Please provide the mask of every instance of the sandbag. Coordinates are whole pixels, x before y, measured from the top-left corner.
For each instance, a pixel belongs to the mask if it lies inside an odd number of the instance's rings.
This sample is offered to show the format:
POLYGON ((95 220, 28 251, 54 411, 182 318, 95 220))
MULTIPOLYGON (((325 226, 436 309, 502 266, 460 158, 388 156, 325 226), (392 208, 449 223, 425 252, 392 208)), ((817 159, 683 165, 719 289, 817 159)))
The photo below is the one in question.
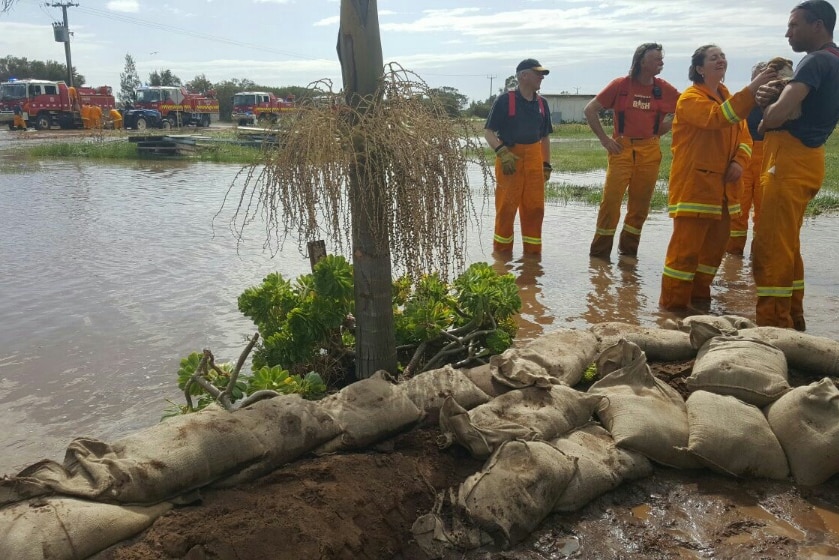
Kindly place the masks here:
POLYGON ((11 560, 78 560, 86 558, 114 544, 133 536, 149 527, 155 519, 170 509, 173 504, 165 502, 151 506, 126 506, 93 502, 70 498, 58 498, 52 497, 27 500, 0 509, 0 558, 11 560))
POLYGON ((688 450, 710 469, 729 476, 780 479, 788 478, 789 468, 785 454, 762 411, 756 407, 731 396, 720 395, 701 390, 692 393, 686 402, 690 432, 688 450))
POLYGON ((256 462, 246 465, 233 475, 213 483, 213 487, 229 487, 253 480, 297 459, 324 443, 333 439, 341 433, 340 427, 335 421, 317 402, 303 399, 299 394, 277 396, 270 399, 259 401, 245 408, 232 412, 259 441, 263 449, 263 453, 256 462))
POLYGON ((511 391, 467 412, 450 398, 446 400, 440 414, 440 423, 442 435, 441 447, 445 448, 455 442, 466 448, 476 458, 486 458, 504 442, 515 439, 534 440, 548 440, 564 434, 588 422, 603 397, 583 393, 563 385, 555 385, 548 389, 533 387, 511 391))
POLYGON ((507 384, 500 383, 494 377, 489 363, 471 368, 466 368, 461 370, 475 385, 491 398, 499 396, 514 389, 507 384))
POLYGON ((770 426, 785 452, 791 472, 797 483, 808 486, 822 484, 839 471, 839 390, 828 377, 806 386, 796 387, 763 410, 770 426))
POLYGON ((790 389, 785 355, 778 349, 763 341, 736 336, 721 335, 712 338, 705 343, 698 352, 691 374, 686 380, 687 387, 693 391, 704 390, 723 395, 730 395, 755 406, 762 407, 774 401, 790 389))
POLYGON ((77 438, 68 445, 63 463, 44 460, 24 469, 15 477, 0 480, 0 504, 19 499, 18 487, 31 497, 34 489, 40 487, 43 493, 53 493, 108 502, 143 504, 157 503, 225 477, 260 459, 266 451, 259 439, 237 416, 212 404, 200 412, 171 418, 109 444, 92 438, 77 438))
POLYGON ((806 375, 817 378, 828 377, 839 377, 839 342, 828 338, 815 336, 789 329, 774 327, 758 327, 751 329, 741 329, 738 333, 742 337, 757 339, 768 343, 780 349, 786 356, 788 367, 806 375))
POLYGON ((597 338, 589 332, 573 329, 560 329, 539 337, 521 348, 512 348, 499 355, 491 356, 490 361, 491 370, 496 380, 513 388, 521 388, 530 386, 547 387, 554 384, 576 385, 580 381, 585 370, 594 359, 597 349, 597 338))
POLYGON ((318 401, 320 407, 336 421, 341 431, 339 435, 315 449, 316 455, 363 448, 401 432, 417 424, 422 419, 422 412, 410 399, 406 392, 383 377, 380 372, 370 377, 347 386, 337 393, 318 401))
POLYGON ((625 480, 632 480, 648 476, 653 473, 652 463, 644 456, 633 451, 616 447, 612 436, 601 426, 595 423, 590 423, 560 438, 554 439, 550 443, 568 456, 577 459, 577 470, 552 510, 556 512, 569 512, 581 509, 594 499, 618 486, 625 480))
POLYGON ((602 424, 610 433, 619 447, 636 451, 663 465, 681 468, 697 468, 701 465, 687 450, 689 432, 686 408, 682 397, 669 385, 653 376, 647 364, 645 355, 638 346, 623 339, 617 344, 603 351, 597 360, 598 372, 606 374, 589 388, 589 393, 606 397, 595 412, 602 424))
POLYGON ((589 329, 599 340, 598 353, 602 353, 606 349, 612 347, 622 339, 626 340, 638 346, 646 355, 649 360, 666 362, 690 360, 696 356, 696 350, 691 346, 688 334, 677 330, 644 327, 618 322, 606 322, 594 325, 589 329))
POLYGON ((505 441, 490 457, 482 470, 466 479, 460 486, 458 492, 458 504, 468 515, 475 524, 492 535, 500 546, 505 547, 515 543, 528 536, 550 513, 576 471, 576 461, 546 442, 505 441))
POLYGON ((461 406, 470 409, 489 401, 490 397, 473 383, 462 371, 448 365, 442 368, 425 372, 415 376, 400 385, 404 392, 423 414, 423 422, 429 424, 436 424, 439 420, 439 412, 446 397, 452 396, 461 406))
POLYGON ((678 329, 689 333, 693 325, 699 323, 710 325, 716 328, 724 334, 736 335, 739 329, 750 328, 756 327, 756 323, 750 319, 734 315, 724 315, 720 316, 708 315, 692 315, 677 321, 678 329))

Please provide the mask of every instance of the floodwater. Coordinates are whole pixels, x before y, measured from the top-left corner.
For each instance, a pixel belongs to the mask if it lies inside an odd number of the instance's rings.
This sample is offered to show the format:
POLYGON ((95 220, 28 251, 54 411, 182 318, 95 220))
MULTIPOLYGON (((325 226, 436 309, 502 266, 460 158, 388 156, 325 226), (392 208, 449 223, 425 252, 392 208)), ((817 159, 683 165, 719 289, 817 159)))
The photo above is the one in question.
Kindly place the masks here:
MULTIPOLYGON (((110 441, 157 422, 170 401, 184 402, 175 382, 180 358, 209 347, 220 362, 236 360, 256 327, 237 310, 237 295, 275 270, 290 279, 309 272, 308 258, 298 250, 297 239, 290 239, 275 257, 263 248, 265 233, 257 224, 246 230, 247 239, 238 245, 227 226, 235 208, 221 206, 240 166, 172 161, 161 162, 95 163, 84 161, 15 161, 7 153, 0 155, 0 401, 0 474, 11 473, 42 458, 61 460, 65 446, 75 437, 86 436, 110 441)), ((654 212, 646 224, 638 259, 591 260, 587 250, 594 227, 596 208, 580 204, 549 204, 545 214, 542 259, 522 259, 518 247, 511 262, 496 261, 491 255, 492 200, 476 199, 480 219, 468 232, 468 262, 487 261, 516 275, 523 301, 520 335, 525 340, 560 327, 582 328, 600 321, 622 321, 645 325, 660 324, 670 316, 657 310, 660 276, 671 223, 664 212, 654 212)), ((839 220, 830 216, 807 219, 802 234, 807 280, 807 324, 810 333, 839 339, 839 302, 835 268, 839 220)), ((754 316, 754 292, 747 258, 727 258, 716 282, 712 312, 754 316)), ((579 178, 557 176, 553 179, 579 183, 579 178)), ((10 142, 0 132, 0 148, 10 142)))

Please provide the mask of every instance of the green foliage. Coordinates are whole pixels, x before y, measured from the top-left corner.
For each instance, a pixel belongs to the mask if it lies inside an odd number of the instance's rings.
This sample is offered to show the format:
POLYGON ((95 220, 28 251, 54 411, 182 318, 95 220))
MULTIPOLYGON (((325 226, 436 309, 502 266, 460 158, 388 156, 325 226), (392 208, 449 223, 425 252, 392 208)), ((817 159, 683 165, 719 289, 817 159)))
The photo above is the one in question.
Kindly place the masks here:
MULTIPOLYGON (((187 390, 187 384, 199 368, 203 353, 193 352, 180 361, 178 373, 178 386, 181 391, 187 390)), ((219 371, 209 367, 205 379, 220 390, 224 390, 228 386, 234 369, 232 364, 228 363, 216 364, 219 371)), ((201 410, 214 401, 213 397, 209 394, 199 384, 192 382, 189 386, 188 392, 190 396, 197 397, 197 402, 194 406, 194 410, 201 410)), ((235 402, 246 396, 248 384, 240 379, 236 383, 231 393, 231 401, 235 402)), ((178 412, 173 408, 164 413, 164 417, 189 411, 184 408, 183 412, 178 412)), ((182 408, 178 405, 173 405, 179 410, 182 408)))
POLYGON ((161 71, 155 70, 149 74, 148 85, 153 86, 181 86, 183 81, 169 69, 166 69, 161 71))
POLYGON ((254 372, 247 382, 247 390, 248 394, 261 390, 271 390, 283 394, 301 394, 305 399, 316 400, 326 393, 327 387, 320 375, 315 372, 310 372, 304 377, 293 375, 287 370, 279 366, 270 367, 266 366, 254 372))
POLYGON ((133 58, 128 52, 125 56, 125 65, 123 73, 120 74, 120 89, 117 95, 117 101, 122 104, 134 101, 136 89, 141 86, 141 81, 133 58))
MULTIPOLYGON (((29 60, 25 57, 20 58, 8 55, 0 58, 0 82, 5 82, 11 78, 24 79, 28 78, 67 82, 67 65, 53 60, 42 61, 36 60, 29 60)), ((73 82, 76 86, 85 84, 85 77, 77 72, 74 66, 73 71, 73 82)))

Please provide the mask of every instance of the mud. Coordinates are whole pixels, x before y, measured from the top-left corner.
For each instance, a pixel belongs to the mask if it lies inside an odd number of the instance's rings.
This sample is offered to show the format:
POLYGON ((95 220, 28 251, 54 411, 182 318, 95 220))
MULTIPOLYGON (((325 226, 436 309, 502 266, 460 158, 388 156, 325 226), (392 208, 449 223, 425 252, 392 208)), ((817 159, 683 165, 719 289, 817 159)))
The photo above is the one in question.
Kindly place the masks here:
MULTIPOLYGON (((441 452, 436 445, 437 428, 423 428, 404 434, 366 452, 304 459, 247 485, 232 489, 203 491, 201 500, 165 514, 148 531, 97 556, 97 560, 198 559, 426 559, 409 531, 414 520, 431 509, 436 491, 458 484, 483 465, 456 446, 441 452)), ((488 548, 471 551, 452 551, 446 560, 551 560, 565 558, 623 559, 776 558, 839 558, 839 476, 818 487, 806 488, 785 482, 728 478, 705 471, 682 471, 658 467, 651 477, 626 484, 590 503, 577 513, 549 516, 529 538, 508 550, 488 548)), ((682 380, 691 370, 691 362, 651 365, 658 376, 684 391, 682 380)))

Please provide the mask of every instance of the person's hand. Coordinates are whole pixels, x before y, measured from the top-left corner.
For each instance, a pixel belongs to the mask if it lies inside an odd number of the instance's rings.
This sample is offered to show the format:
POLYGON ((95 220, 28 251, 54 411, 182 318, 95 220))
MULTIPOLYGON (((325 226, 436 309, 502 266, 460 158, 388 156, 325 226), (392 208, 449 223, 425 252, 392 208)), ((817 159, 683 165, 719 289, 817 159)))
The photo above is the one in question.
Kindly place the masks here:
POLYGON ((771 67, 767 67, 754 77, 747 87, 749 88, 753 95, 755 95, 760 87, 777 80, 777 71, 771 67))
POLYGON ((516 163, 519 157, 512 153, 507 147, 503 145, 496 150, 496 154, 502 165, 502 170, 505 175, 513 175, 516 171, 516 163))
POLYGON ((755 93, 755 99, 758 106, 762 108, 765 108, 775 102, 778 98, 785 85, 785 80, 773 80, 758 87, 755 93))
POLYGON ((543 162, 543 169, 544 181, 546 184, 549 180, 551 176, 552 172, 552 167, 550 163, 548 162, 543 162))
POLYGON ((737 181, 741 178, 743 170, 742 166, 739 163, 732 161, 729 165, 725 175, 724 180, 727 183, 732 183, 737 181))
POLYGON ((601 140, 601 145, 606 149, 609 154, 614 155, 619 154, 623 149, 621 144, 611 137, 607 137, 606 140, 601 140))

